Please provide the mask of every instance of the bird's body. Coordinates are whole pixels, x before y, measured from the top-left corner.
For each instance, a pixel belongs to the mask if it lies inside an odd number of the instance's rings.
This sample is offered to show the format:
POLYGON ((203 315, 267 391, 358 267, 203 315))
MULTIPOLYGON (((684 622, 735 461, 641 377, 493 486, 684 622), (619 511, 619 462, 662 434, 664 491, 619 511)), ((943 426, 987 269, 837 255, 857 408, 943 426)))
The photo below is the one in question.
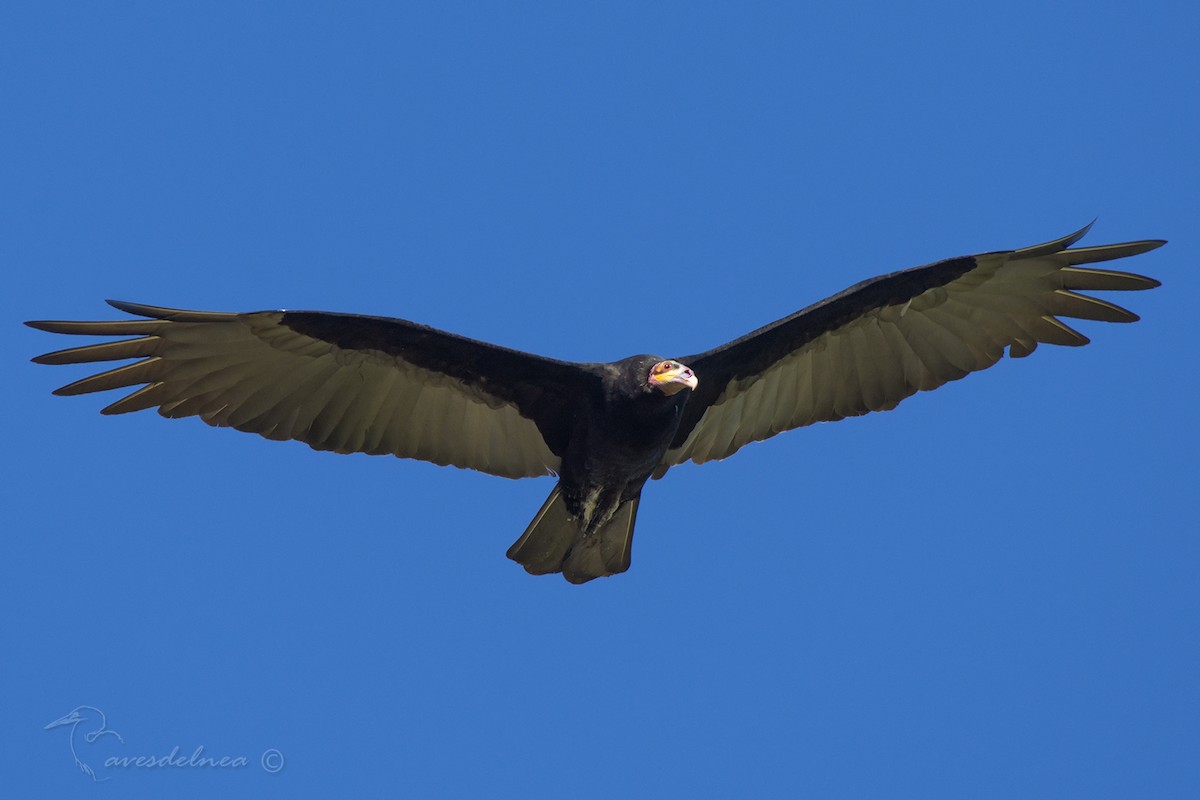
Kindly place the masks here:
POLYGON ((691 389, 687 387, 669 395, 648 387, 644 379, 655 365, 667 361, 657 356, 636 356, 615 364, 595 365, 601 376, 601 394, 589 397, 577 415, 577 421, 562 461, 560 480, 568 510, 580 518, 585 527, 594 527, 614 510, 613 501, 637 498, 642 486, 661 462, 676 432, 691 389))
POLYGON ((558 473, 558 484, 508 555, 534 574, 561 572, 574 583, 627 570, 637 509, 644 485, 676 464, 725 458, 746 444, 803 425, 893 408, 906 397, 992 365, 1005 353, 1023 358, 1040 343, 1080 345, 1089 341, 1057 319, 1061 316, 1115 322, 1135 321, 1134 314, 1079 290, 1138 290, 1159 285, 1149 277, 1079 266, 1140 254, 1163 244, 1159 240, 1070 249, 1087 229, 1044 245, 953 259, 875 278, 720 347, 678 360, 643 354, 612 363, 570 363, 522 353, 397 319, 316 312, 269 311, 238 314, 186 311, 115 302, 111 305, 145 319, 110 322, 32 322, 31 326, 58 333, 136 337, 60 351, 34 359, 49 364, 141 359, 61 388, 57 394, 77 394, 145 384, 143 388, 103 409, 110 414, 156 407, 164 417, 190 416, 275 439, 296 439, 322 450, 398 455, 516 478, 558 473))
POLYGON ((645 379, 656 366, 673 364, 657 356, 641 355, 611 364, 587 365, 598 378, 598 391, 585 393, 575 414, 575 422, 562 460, 558 484, 523 536, 509 549, 509 556, 536 574, 562 571, 569 581, 580 582, 599 575, 614 574, 628 569, 636 510, 644 484, 660 465, 674 437, 695 381, 687 385, 690 369, 683 373, 681 388, 669 394, 651 387, 645 379))

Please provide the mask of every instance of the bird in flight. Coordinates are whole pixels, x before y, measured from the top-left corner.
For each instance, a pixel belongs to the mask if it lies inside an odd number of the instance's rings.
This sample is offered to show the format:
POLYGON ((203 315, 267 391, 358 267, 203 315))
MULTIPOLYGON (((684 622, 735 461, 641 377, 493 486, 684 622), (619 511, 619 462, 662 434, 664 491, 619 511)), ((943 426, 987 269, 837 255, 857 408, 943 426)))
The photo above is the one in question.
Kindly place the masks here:
POLYGON ((520 352, 400 319, 309 311, 199 312, 112 301, 110 305, 141 319, 27 322, 34 328, 55 333, 124 337, 37 356, 40 365, 138 360, 71 383, 54 394, 71 395, 142 386, 101 410, 108 415, 154 408, 165 418, 196 416, 208 423, 341 453, 391 454, 513 478, 558 475, 554 489, 507 554, 532 574, 560 573, 573 584, 628 570, 636 515, 644 485, 685 461, 700 463, 727 457, 745 445, 800 426, 892 409, 905 398, 991 366, 1007 351, 1012 358, 1026 357, 1041 343, 1079 347, 1090 341, 1059 318, 1132 323, 1138 316, 1112 303, 1080 292, 1144 290, 1160 282, 1135 274, 1083 266, 1143 254, 1165 243, 1153 240, 1074 248, 1086 229, 1057 240, 1021 249, 954 258, 873 278, 712 350, 677 358, 640 354, 611 363, 572 363, 520 352))

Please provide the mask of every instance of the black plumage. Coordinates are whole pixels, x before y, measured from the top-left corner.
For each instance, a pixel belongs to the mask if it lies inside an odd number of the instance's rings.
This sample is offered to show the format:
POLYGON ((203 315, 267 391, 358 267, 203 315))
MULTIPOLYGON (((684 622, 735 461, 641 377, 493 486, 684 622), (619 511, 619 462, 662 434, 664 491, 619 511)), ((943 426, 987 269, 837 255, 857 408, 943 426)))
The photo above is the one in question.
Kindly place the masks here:
POLYGON ((678 360, 643 354, 612 363, 571 363, 535 356, 397 319, 318 312, 270 311, 239 314, 187 311, 116 302, 112 306, 144 319, 101 322, 43 321, 26 324, 55 333, 134 337, 49 353, 34 360, 45 365, 139 359, 62 387, 55 394, 70 395, 141 385, 140 389, 103 409, 104 414, 155 408, 166 417, 190 416, 274 439, 295 439, 321 450, 391 454, 516 478, 558 473, 556 487, 508 555, 534 574, 561 572, 574 583, 627 570, 638 503, 646 481, 683 462, 724 458, 746 444, 798 426, 893 408, 906 397, 992 365, 1005 353, 1022 358, 1039 344, 1082 345, 1089 341, 1057 318, 1066 317, 1115 322, 1135 321, 1135 314, 1078 291, 1136 290, 1157 287, 1157 281, 1134 274, 1079 266, 1145 253, 1164 242, 1144 241, 1071 249, 1087 230, 1035 247, 962 257, 875 278, 720 347, 678 360))

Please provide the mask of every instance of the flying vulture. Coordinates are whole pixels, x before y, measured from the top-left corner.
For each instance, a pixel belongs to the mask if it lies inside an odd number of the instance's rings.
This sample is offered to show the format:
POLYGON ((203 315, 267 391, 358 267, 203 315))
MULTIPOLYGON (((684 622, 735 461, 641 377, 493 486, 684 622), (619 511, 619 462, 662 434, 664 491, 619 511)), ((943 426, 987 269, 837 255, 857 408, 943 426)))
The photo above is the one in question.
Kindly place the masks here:
POLYGON ((1088 228, 1063 238, 1027 248, 955 258, 874 278, 712 350, 675 359, 641 354, 611 363, 571 363, 519 352, 399 319, 308 311, 200 312, 109 301, 113 307, 141 318, 116 321, 33 321, 26 324, 46 332, 122 337, 38 356, 37 364, 66 364, 137 359, 62 387, 54 394, 73 395, 143 385, 102 410, 109 415, 154 408, 164 417, 198 416, 205 422, 341 453, 391 454, 513 478, 558 475, 556 486, 507 555, 533 574, 561 573, 575 584, 628 570, 636 514, 644 485, 677 464, 726 458, 745 445, 800 426, 892 409, 905 398, 991 366, 1005 353, 1024 358, 1040 343, 1079 346, 1089 341, 1059 317, 1130 323, 1137 315, 1080 291, 1144 290, 1160 283, 1139 275, 1084 266, 1145 253, 1165 243, 1152 240, 1071 249, 1088 228))

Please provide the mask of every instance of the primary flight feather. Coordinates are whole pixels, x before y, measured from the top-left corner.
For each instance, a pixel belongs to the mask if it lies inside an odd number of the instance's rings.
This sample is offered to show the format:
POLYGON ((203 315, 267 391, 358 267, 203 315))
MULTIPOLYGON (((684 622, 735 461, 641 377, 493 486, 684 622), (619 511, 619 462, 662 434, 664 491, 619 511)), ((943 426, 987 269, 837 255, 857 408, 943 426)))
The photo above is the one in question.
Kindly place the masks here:
POLYGON ((25 324, 53 333, 131 337, 48 353, 33 360, 46 365, 138 359, 65 386, 54 393, 68 395, 142 386, 103 409, 106 415, 155 408, 165 417, 199 416, 205 422, 342 453, 392 454, 514 478, 558 474, 557 485, 508 555, 534 574, 559 572, 575 584, 628 569, 637 507, 646 481, 687 460, 699 463, 729 456, 746 444, 796 427, 894 408, 904 398, 990 366, 1004 355, 1028 356, 1039 343, 1078 346, 1089 341, 1059 318, 1131 323, 1136 314, 1081 292, 1141 290, 1160 285, 1150 277, 1083 266, 1141 254, 1165 244, 1159 239, 1072 249, 1086 229, 1035 247, 955 258, 874 278, 720 347, 681 359, 641 355, 610 363, 571 363, 519 352, 399 319, 318 312, 270 311, 243 313, 196 312, 111 301, 112 306, 141 318, 118 321, 38 321, 25 324))

